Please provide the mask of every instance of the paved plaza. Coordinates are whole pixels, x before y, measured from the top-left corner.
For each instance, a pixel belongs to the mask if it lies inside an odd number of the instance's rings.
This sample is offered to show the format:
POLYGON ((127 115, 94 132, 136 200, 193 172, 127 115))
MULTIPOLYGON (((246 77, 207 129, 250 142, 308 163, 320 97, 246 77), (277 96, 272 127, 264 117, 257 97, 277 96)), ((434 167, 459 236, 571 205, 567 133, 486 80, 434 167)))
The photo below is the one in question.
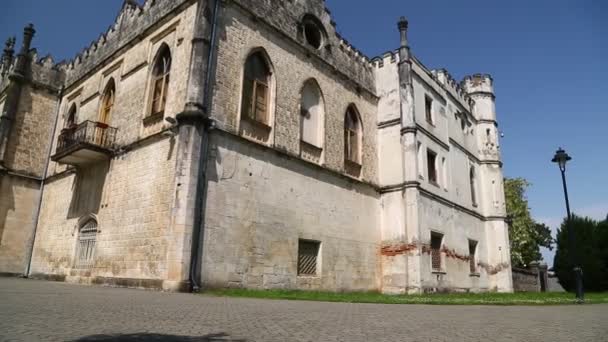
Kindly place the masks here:
POLYGON ((347 341, 575 341, 608 341, 608 305, 523 307, 519 306, 457 306, 360 304, 287 301, 209 297, 200 295, 169 293, 128 289, 84 286, 61 283, 0 277, 0 340, 7 341, 347 341))

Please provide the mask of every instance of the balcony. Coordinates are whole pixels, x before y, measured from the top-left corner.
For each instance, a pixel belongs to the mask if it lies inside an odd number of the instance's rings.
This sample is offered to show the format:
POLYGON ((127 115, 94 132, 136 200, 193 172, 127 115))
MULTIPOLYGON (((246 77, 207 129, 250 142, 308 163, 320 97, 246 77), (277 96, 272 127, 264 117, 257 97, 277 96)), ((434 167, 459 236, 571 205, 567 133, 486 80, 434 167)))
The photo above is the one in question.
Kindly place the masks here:
POLYGON ((107 160, 111 157, 115 148, 115 144, 117 129, 109 126, 104 123, 89 121, 84 122, 62 130, 58 138, 58 142, 56 152, 50 159, 59 163, 77 166, 81 166, 107 160))

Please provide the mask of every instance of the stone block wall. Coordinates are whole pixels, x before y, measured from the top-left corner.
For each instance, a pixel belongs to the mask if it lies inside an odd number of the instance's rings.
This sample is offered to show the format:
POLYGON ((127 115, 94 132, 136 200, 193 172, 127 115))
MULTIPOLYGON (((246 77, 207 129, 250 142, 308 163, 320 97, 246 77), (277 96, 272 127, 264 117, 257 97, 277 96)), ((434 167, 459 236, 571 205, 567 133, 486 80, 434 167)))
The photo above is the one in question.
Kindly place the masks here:
POLYGON ((380 240, 378 194, 370 187, 295 158, 226 133, 214 133, 211 137, 211 158, 208 165, 208 189, 202 267, 203 285, 214 287, 283 288, 292 288, 339 291, 344 290, 357 291, 380 290, 378 244, 380 240), (297 269, 298 238, 321 242, 319 273, 317 277, 299 277, 297 269))
POLYGON ((32 238, 32 234, 35 217, 34 215, 37 205, 39 190, 39 181, 17 176, 2 174, 0 180, 0 273, 21 274, 25 271, 26 265, 27 243, 32 238))
POLYGON ((57 110, 57 95, 49 93, 47 90, 35 87, 26 83, 22 89, 18 106, 8 142, 5 157, 5 166, 10 169, 30 176, 41 177, 45 166, 48 155, 48 145, 55 119, 57 110))
POLYGON ((171 214, 174 190, 175 153, 171 139, 166 138, 148 144, 112 160, 109 164, 98 164, 82 170, 78 173, 66 172, 48 181, 45 188, 31 271, 33 275, 63 275, 74 281, 91 281, 79 278, 100 277, 165 279, 167 270, 167 252, 171 234, 171 214), (90 271, 83 272, 73 268, 80 219, 89 216, 97 218, 98 230, 94 263, 90 271))
POLYGON ((537 272, 525 269, 518 268, 512 267, 513 284, 513 288, 515 292, 540 292, 540 287, 539 276, 537 272))
POLYGON ((481 220, 447 204, 433 200, 423 194, 420 198, 420 214, 419 219, 422 247, 422 251, 416 251, 422 254, 420 267, 421 277, 421 286, 423 291, 486 291, 491 290, 488 258, 489 248, 486 236, 486 224, 481 220), (431 268, 431 257, 430 252, 431 232, 443 233, 442 250, 442 272, 434 272, 431 268), (477 272, 472 274, 470 270, 469 259, 469 240, 477 241, 476 260, 477 272))
POLYGON ((116 86, 116 96, 109 125, 118 129, 117 148, 110 160, 76 168, 51 162, 43 199, 31 273, 40 277, 60 277, 69 281, 148 287, 164 287, 164 281, 170 278, 170 270, 173 264, 187 262, 170 257, 185 245, 189 245, 189 237, 174 227, 174 205, 178 191, 176 183, 177 139, 160 133, 168 127, 164 117, 174 117, 184 109, 196 8, 195 1, 147 1, 144 8, 121 11, 123 38, 119 39, 115 32, 106 38, 105 45, 88 51, 89 55, 69 66, 66 92, 61 102, 57 131, 52 142, 55 146, 70 109, 74 104, 77 109, 77 122, 99 120, 100 104, 107 84, 112 78, 116 86), (151 121, 146 119, 149 113, 151 72, 156 54, 163 43, 170 48, 172 61, 169 88, 164 114, 151 121), (98 225, 94 262, 90 269, 75 269, 76 248, 80 225, 88 218, 94 218, 98 225))
POLYGON ((300 155, 301 148, 300 137, 300 92, 304 82, 311 78, 316 79, 321 89, 325 104, 325 126, 323 167, 343 173, 347 173, 344 163, 344 116, 349 105, 354 104, 360 113, 363 127, 363 162, 360 178, 367 182, 377 183, 376 105, 378 97, 364 90, 358 91, 351 82, 336 74, 327 64, 307 55, 302 47, 285 37, 274 28, 252 19, 243 9, 237 6, 228 5, 223 11, 219 29, 217 64, 214 83, 213 106, 211 114, 218 122, 221 129, 237 134, 239 133, 241 96, 244 62, 254 48, 263 48, 269 56, 276 85, 276 91, 272 100, 274 110, 271 137, 268 145, 292 155, 300 155))

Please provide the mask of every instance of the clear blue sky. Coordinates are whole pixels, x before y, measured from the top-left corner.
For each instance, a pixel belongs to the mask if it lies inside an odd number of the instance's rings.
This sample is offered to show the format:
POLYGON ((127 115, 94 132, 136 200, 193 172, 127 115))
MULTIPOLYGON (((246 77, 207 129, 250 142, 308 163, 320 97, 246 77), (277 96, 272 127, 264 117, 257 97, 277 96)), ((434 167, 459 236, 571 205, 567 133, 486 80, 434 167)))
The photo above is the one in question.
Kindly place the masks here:
MULTIPOLYGON (((410 22, 410 39, 413 52, 428 68, 447 68, 457 80, 471 73, 489 73, 494 77, 497 95, 497 109, 500 129, 505 135, 502 144, 505 176, 524 177, 533 184, 527 193, 534 217, 555 227, 561 221, 565 211, 558 168, 549 162, 558 146, 563 146, 574 159, 567 167, 571 204, 577 213, 603 219, 608 212, 608 112, 606 102, 608 95, 608 0, 515 0, 511 1, 465 0, 456 1, 354 0, 327 0, 327 4, 336 20, 339 32, 370 57, 398 47, 397 18, 403 14, 410 22)), ((19 39, 23 25, 32 21, 38 30, 34 43, 41 55, 51 53, 59 59, 69 59, 93 40, 113 22, 123 0, 84 1, 70 0, 3 0, 0 15, 0 40, 15 34, 19 39)))

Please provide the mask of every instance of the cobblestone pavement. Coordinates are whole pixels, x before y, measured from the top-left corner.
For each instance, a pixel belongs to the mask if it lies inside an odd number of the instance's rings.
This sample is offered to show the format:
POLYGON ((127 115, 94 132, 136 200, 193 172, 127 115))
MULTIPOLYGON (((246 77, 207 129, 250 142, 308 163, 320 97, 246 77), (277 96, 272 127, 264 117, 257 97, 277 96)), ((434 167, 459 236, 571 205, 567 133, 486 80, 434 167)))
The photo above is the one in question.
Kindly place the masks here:
POLYGON ((198 295, 167 293, 127 289, 82 286, 60 283, 8 278, 0 278, 0 340, 5 341, 273 341, 544 341, 608 341, 608 305, 532 307, 390 305, 284 301, 207 297, 198 295))

